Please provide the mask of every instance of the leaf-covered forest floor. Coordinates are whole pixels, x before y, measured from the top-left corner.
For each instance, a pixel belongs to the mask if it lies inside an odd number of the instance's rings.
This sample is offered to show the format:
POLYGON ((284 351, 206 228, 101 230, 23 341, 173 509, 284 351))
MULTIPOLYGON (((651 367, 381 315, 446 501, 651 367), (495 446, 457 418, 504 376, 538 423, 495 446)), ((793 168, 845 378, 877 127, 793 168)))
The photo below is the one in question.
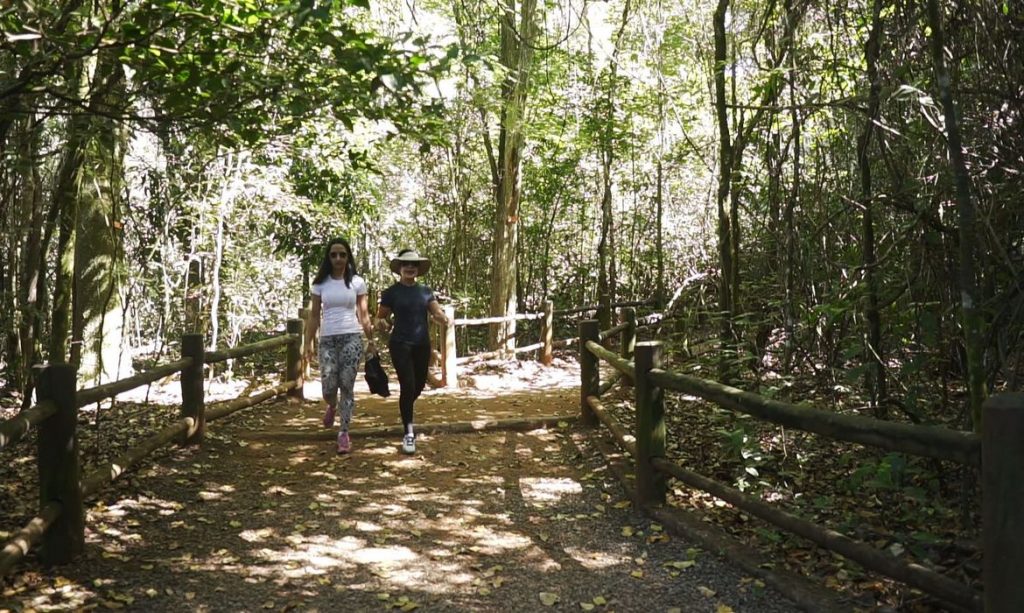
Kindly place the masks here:
MULTIPOLYGON (((267 402, 211 424, 203 447, 163 450, 88 503, 87 553, 75 564, 47 571, 30 555, 2 585, 0 610, 69 610, 98 607, 143 610, 413 610, 786 611, 796 607, 768 586, 634 512, 589 435, 574 424, 525 432, 421 435, 416 456, 401 456, 397 438, 355 438, 353 454, 339 457, 320 423, 319 389, 315 382, 306 386, 307 403, 267 402), (268 431, 310 432, 308 441, 260 436, 268 431)), ((758 424, 681 396, 668 396, 669 454, 691 469, 748 490, 799 515, 976 585, 981 571, 973 531, 961 529, 961 479, 954 467, 884 454, 758 424)), ((916 591, 883 578, 689 488, 672 485, 671 500, 762 551, 773 567, 794 571, 843 594, 843 602, 861 610, 932 611, 940 607, 916 591)), ((555 367, 494 362, 479 365, 458 392, 427 391, 417 404, 417 420, 421 424, 578 413, 578 372, 574 362, 557 360, 555 367)), ((140 404, 142 391, 111 409, 83 411, 80 432, 86 467, 111 460, 174 417, 176 384, 150 391, 151 405, 140 404)), ((0 539, 21 527, 35 512, 34 441, 21 441, 0 469, 0 539)), ((353 429, 398 424, 397 398, 371 398, 360 381, 353 429)), ((630 390, 615 387, 605 402, 631 429, 630 390)), ((246 385, 217 383, 208 390, 208 399, 235 397, 246 385)))
MULTIPOLYGON (((976 475, 956 464, 885 451, 779 427, 684 394, 667 391, 665 399, 667 456, 677 464, 757 497, 795 515, 868 544, 895 557, 925 566, 981 592, 980 493, 976 475)), ((885 577, 745 513, 705 493, 671 481, 669 502, 721 527, 768 558, 772 567, 813 578, 845 596, 859 608, 918 612, 945 611, 945 606, 919 591, 885 577)), ((784 381, 765 370, 759 386, 748 371, 740 373, 743 389, 773 394, 783 387, 789 401, 830 410, 873 417, 845 387, 798 377, 784 381)), ((631 432, 634 422, 632 389, 615 386, 603 400, 619 421, 631 432)), ((662 368, 714 380, 716 364, 673 356, 662 368)))
MULTIPOLYGON (((572 421, 542 430, 420 435, 416 456, 401 455, 398 438, 353 437, 353 453, 340 457, 322 424, 316 384, 306 386, 306 403, 268 402, 212 423, 202 447, 165 449, 88 503, 86 552, 75 564, 44 570, 31 554, 2 585, 0 609, 35 610, 126 609, 152 611, 291 610, 560 611, 793 611, 795 606, 774 590, 636 513, 587 434, 572 421), (307 440, 266 434, 309 432, 307 440)), ((484 366, 466 379, 473 385, 455 392, 427 391, 417 404, 418 422, 426 423, 578 413, 578 369, 566 362, 551 369, 527 364, 484 366)), ((99 416, 83 411, 80 431, 86 463, 94 465, 113 457, 175 414, 175 406, 123 403, 99 416)), ((14 531, 32 516, 35 507, 32 441, 23 441, 14 448, 16 459, 0 468, 0 531, 14 531)), ((360 381, 353 429, 398 423, 397 398, 371 398, 360 381)))

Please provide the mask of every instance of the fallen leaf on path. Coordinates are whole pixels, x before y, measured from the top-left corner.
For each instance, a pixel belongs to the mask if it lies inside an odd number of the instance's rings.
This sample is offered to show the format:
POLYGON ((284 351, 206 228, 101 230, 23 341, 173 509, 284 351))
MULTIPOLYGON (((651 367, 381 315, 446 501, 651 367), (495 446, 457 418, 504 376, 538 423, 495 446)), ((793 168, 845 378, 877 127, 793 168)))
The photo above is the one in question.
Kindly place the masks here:
POLYGON ((556 593, 546 592, 539 592, 539 598, 542 604, 546 606, 552 606, 559 602, 559 597, 556 593))

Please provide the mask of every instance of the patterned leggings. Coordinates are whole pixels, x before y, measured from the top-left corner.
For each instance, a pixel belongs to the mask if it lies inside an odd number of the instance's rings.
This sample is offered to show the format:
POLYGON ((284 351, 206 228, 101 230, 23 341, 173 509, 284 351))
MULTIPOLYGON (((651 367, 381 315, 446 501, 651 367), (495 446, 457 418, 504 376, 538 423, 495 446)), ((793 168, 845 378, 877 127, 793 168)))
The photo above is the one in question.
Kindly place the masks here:
POLYGON ((358 333, 322 336, 319 343, 319 361, 321 378, 322 394, 325 401, 332 406, 337 407, 339 391, 341 398, 340 414, 341 418, 341 430, 347 432, 354 408, 354 385, 360 359, 363 352, 362 336, 358 333))

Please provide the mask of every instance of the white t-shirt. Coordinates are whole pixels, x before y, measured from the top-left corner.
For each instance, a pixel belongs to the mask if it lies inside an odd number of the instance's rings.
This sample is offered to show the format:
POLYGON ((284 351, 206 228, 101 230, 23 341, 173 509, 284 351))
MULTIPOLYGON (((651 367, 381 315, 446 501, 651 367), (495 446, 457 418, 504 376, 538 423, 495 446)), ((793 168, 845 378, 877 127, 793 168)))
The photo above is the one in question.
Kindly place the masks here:
POLYGON ((356 315, 356 304, 357 296, 366 295, 368 290, 365 280, 361 276, 353 275, 351 282, 351 287, 346 287, 344 279, 334 279, 328 276, 322 283, 312 285, 312 294, 321 297, 321 320, 320 337, 344 334, 359 333, 363 330, 356 315))

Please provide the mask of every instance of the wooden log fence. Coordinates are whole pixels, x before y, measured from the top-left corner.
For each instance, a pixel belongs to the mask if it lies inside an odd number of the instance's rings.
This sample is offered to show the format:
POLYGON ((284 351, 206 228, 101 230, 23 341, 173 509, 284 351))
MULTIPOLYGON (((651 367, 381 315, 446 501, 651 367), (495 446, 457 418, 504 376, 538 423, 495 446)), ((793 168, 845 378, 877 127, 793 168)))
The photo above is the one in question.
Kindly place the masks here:
MULTIPOLYGON (((466 356, 457 357, 455 327, 483 325, 512 321, 541 320, 540 342, 516 347, 511 352, 515 355, 539 350, 538 359, 542 364, 550 365, 553 359, 553 349, 569 347, 578 342, 578 337, 557 340, 553 338, 554 328, 553 321, 554 315, 569 315, 597 310, 600 305, 554 310, 552 301, 545 301, 543 312, 479 318, 454 318, 454 308, 446 305, 445 312, 453 321, 452 326, 443 326, 439 336, 444 339, 440 359, 442 373, 440 384, 450 388, 457 388, 459 366, 476 361, 499 358, 509 355, 506 351, 479 352, 466 356)), ((609 306, 619 309, 622 322, 609 330, 600 332, 598 341, 602 342, 615 337, 620 337, 620 350, 623 357, 631 356, 636 340, 636 334, 639 329, 635 307, 653 304, 652 300, 616 303, 609 306)))
POLYGON ((602 335, 595 319, 579 322, 581 381, 581 423, 606 426, 615 441, 633 457, 635 480, 633 496, 650 515, 663 515, 667 479, 671 477, 687 485, 706 492, 772 524, 876 571, 962 609, 1001 612, 1024 611, 1024 587, 1019 570, 1024 564, 1024 445, 1024 394, 1002 394, 989 399, 984 406, 985 436, 938 427, 891 423, 860 416, 838 415, 828 411, 771 400, 736 388, 659 368, 661 342, 636 343, 635 362, 630 362, 599 344, 602 335), (841 440, 981 468, 983 488, 982 519, 985 594, 924 566, 898 559, 845 535, 796 516, 731 487, 684 468, 665 457, 666 443, 663 396, 667 390, 687 393, 768 422, 841 440), (599 397, 611 386, 601 385, 599 364, 602 360, 614 368, 613 378, 634 382, 635 426, 632 437, 602 405, 599 397))
POLYGON ((182 340, 182 358, 121 380, 78 391, 73 366, 57 363, 41 370, 38 389, 39 403, 0 424, 0 449, 9 446, 24 437, 31 428, 37 428, 37 460, 39 472, 39 513, 0 548, 0 577, 5 576, 36 544, 40 544, 40 557, 45 564, 67 563, 81 553, 84 547, 85 512, 83 502, 156 450, 174 441, 184 445, 202 441, 205 423, 282 394, 302 399, 301 345, 303 337, 303 319, 289 320, 286 334, 227 350, 204 352, 202 335, 185 335, 182 340), (180 372, 182 400, 180 419, 146 438, 117 459, 95 469, 82 480, 76 428, 79 408, 159 380, 180 372), (203 366, 208 363, 246 356, 281 347, 287 347, 283 383, 261 393, 207 406, 203 394, 203 366))

